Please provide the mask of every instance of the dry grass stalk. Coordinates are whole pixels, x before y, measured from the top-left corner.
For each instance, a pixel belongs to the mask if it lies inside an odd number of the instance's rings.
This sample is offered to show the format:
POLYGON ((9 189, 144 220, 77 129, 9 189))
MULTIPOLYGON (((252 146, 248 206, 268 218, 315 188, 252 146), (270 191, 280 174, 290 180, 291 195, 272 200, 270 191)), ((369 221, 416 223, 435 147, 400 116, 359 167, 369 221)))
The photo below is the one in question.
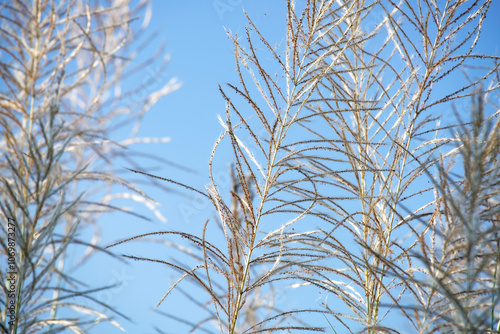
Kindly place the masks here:
MULTIPOLYGON (((139 125, 144 113, 161 97, 177 87, 174 82, 169 82, 136 103, 144 106, 140 113, 131 111, 135 107, 121 90, 122 80, 141 69, 128 67, 135 54, 132 41, 142 29, 132 22, 148 8, 147 1, 134 5, 129 1, 84 2, 80 1, 37 1, 15 0, 0 4, 0 75, 2 79, 0 94, 0 144, 1 150, 0 203, 2 224, 0 229, 2 258, 0 275, 1 333, 58 332, 68 330, 81 334, 103 321, 109 321, 121 328, 110 316, 97 310, 103 307, 114 310, 92 297, 97 290, 88 288, 72 274, 72 270, 79 266, 95 251, 105 251, 99 244, 98 228, 93 240, 82 240, 78 232, 94 223, 103 213, 125 209, 111 205, 110 200, 116 195, 115 186, 127 187, 125 194, 143 203, 152 201, 142 191, 117 175, 117 166, 111 163, 118 158, 130 159, 134 153, 124 154, 123 148, 144 140, 133 135, 123 143, 111 140, 111 125, 139 125), (7 218, 15 227, 15 256, 17 271, 15 298, 10 297, 4 254, 9 251, 7 218), (87 251, 77 264, 68 261, 68 252, 77 245, 86 245, 87 251), (7 306, 13 301, 16 319, 8 317, 7 306)), ((148 141, 166 141, 160 138, 148 141)))

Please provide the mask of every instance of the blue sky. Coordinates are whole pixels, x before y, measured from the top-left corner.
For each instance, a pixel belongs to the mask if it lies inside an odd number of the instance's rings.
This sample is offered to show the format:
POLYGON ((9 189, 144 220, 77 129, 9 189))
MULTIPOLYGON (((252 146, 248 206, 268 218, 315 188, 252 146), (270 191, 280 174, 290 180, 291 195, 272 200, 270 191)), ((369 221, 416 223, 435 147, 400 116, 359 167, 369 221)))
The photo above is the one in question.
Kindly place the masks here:
MULTIPOLYGON (((208 162, 213 144, 222 130, 215 115, 225 113, 224 103, 217 86, 226 82, 236 82, 232 44, 226 34, 226 29, 243 34, 246 23, 242 10, 243 5, 256 24, 271 40, 278 43, 283 41, 285 1, 245 0, 214 0, 164 1, 154 0, 150 31, 159 31, 155 43, 142 53, 153 52, 156 45, 163 41, 167 43, 166 51, 172 57, 166 73, 156 74, 154 65, 138 75, 146 79, 157 74, 160 81, 175 77, 183 85, 180 89, 168 95, 155 105, 144 120, 139 136, 152 137, 170 137, 170 143, 144 146, 139 149, 157 154, 180 165, 188 167, 195 173, 183 171, 168 165, 153 173, 186 183, 201 190, 208 182, 208 162)), ((153 307, 170 286, 176 274, 159 265, 139 263, 121 263, 104 256, 97 256, 90 264, 92 268, 85 275, 89 283, 95 285, 118 284, 115 288, 98 296, 132 318, 134 322, 118 319, 129 333, 154 333, 153 327, 157 326, 168 333, 183 333, 182 327, 176 327, 175 322, 151 311, 153 307)), ((100 224, 104 244, 139 234, 167 229, 172 230, 198 231, 206 219, 214 217, 214 211, 209 203, 183 197, 179 195, 148 188, 147 193, 161 204, 160 210, 167 220, 166 224, 153 217, 153 222, 147 222, 131 216, 116 214, 105 216, 100 224)), ((497 54, 500 20, 494 20, 500 13, 500 4, 495 0, 485 26, 484 42, 479 46, 481 51, 497 54)), ((150 244, 134 243, 116 247, 115 252, 135 255, 168 256, 168 248, 150 244)), ((165 311, 176 310, 178 314, 192 315, 189 307, 178 294, 174 294, 159 309, 165 311)), ((92 333, 122 333, 117 329, 108 324, 97 327, 92 333)), ((224 186, 226 167, 222 162, 217 168, 224 186)), ((220 161, 227 160, 222 153, 219 157, 220 161)), ((313 295, 314 300, 322 296, 313 295)))

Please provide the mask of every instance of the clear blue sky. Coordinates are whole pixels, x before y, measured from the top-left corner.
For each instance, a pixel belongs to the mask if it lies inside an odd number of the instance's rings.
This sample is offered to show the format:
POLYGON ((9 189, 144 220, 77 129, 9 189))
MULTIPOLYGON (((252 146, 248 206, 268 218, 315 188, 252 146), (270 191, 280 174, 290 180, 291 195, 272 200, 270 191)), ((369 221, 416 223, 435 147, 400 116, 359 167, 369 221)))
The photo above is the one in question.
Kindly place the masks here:
MULTIPOLYGON (((216 0, 166 1, 154 0, 151 30, 160 29, 156 42, 167 41, 167 53, 172 57, 166 75, 159 76, 161 80, 176 77, 182 85, 179 90, 167 96, 154 106, 145 119, 139 136, 172 138, 169 143, 140 147, 178 164, 189 167, 197 173, 190 173, 168 166, 154 173, 186 183, 201 190, 208 181, 208 161, 212 147, 221 130, 216 115, 225 113, 224 104, 217 86, 226 82, 236 82, 232 44, 226 35, 225 29, 243 33, 246 24, 242 10, 243 5, 256 24, 275 42, 283 42, 285 1, 253 0, 216 0), (214 5, 221 5, 218 12, 214 5)), ((124 264, 99 255, 91 262, 92 270, 85 272, 86 280, 94 286, 118 283, 118 287, 99 295, 120 311, 131 317, 134 322, 118 319, 129 333, 154 333, 153 327, 157 326, 168 333, 183 333, 182 327, 175 327, 175 322, 152 312, 152 308, 167 290, 176 275, 160 265, 139 263, 124 264)), ((146 232, 164 230, 198 231, 207 218, 213 218, 214 210, 208 203, 191 200, 175 194, 148 189, 148 194, 161 203, 160 211, 168 219, 165 224, 154 218, 153 222, 146 222, 134 217, 118 214, 105 216, 100 223, 104 244, 146 232)), ((500 28, 500 3, 495 0, 485 27, 484 43, 480 45, 481 51, 497 54, 500 28)), ((168 256, 168 248, 135 243, 116 247, 115 252, 135 255, 168 256)), ((159 310, 175 310, 191 318, 190 308, 175 293, 159 310)), ((102 325, 91 333, 122 333, 117 329, 108 325, 102 325)), ((155 68, 144 71, 144 78, 150 78, 155 68)), ((217 167, 222 174, 226 172, 223 164, 217 167)), ((315 299, 321 296, 308 296, 315 299)))

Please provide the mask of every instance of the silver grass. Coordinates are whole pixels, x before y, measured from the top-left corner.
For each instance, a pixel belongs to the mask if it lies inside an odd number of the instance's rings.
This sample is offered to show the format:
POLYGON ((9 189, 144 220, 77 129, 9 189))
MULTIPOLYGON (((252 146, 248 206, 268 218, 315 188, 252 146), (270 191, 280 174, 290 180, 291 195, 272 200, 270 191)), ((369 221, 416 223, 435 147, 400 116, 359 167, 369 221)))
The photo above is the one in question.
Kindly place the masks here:
MULTIPOLYGON (((162 139, 138 139, 134 133, 144 114, 160 97, 177 88, 175 81, 163 82, 161 88, 154 88, 146 98, 135 101, 127 98, 132 92, 121 91, 121 81, 140 70, 142 65, 135 68, 129 66, 136 53, 133 41, 139 37, 147 23, 141 28, 133 22, 149 9, 146 0, 135 4, 129 1, 3 1, 0 5, 0 129, 0 221, 0 254, 2 259, 0 266, 0 333, 51 333, 66 332, 85 333, 105 320, 122 329, 114 317, 127 317, 94 297, 96 293, 110 287, 88 288, 72 271, 80 266, 97 250, 115 256, 100 245, 100 235, 96 222, 106 212, 129 210, 113 205, 110 199, 119 186, 139 203, 156 204, 145 193, 126 179, 119 176, 119 166, 112 163, 121 157, 135 166, 131 144, 143 141, 166 141, 162 139), (13 248, 15 253, 16 293, 11 296, 6 256, 13 248), (123 142, 113 140, 112 126, 133 129, 130 138, 123 142), (70 260, 69 253, 79 249, 77 245, 84 246, 86 251, 76 263, 70 260), (79 233, 92 225, 95 232, 92 240, 83 239, 79 233), (9 318, 8 307, 12 304, 15 311, 14 319, 9 318), (137 106, 144 106, 136 112, 137 106)), ((148 61, 163 64, 154 54, 148 61)))
MULTIPOLYGON (((180 275, 159 303, 168 303, 168 295, 177 289, 208 315, 202 320, 181 321, 193 331, 236 333, 322 331, 326 325, 312 321, 323 315, 333 331, 355 333, 424 333, 433 332, 474 333, 498 332, 498 239, 495 224, 498 220, 498 107, 487 118, 484 100, 498 91, 498 57, 474 53, 490 1, 312 0, 301 2, 287 0, 285 44, 274 46, 250 19, 244 35, 231 35, 239 83, 219 88, 226 104, 225 118, 219 117, 224 131, 214 146, 209 165, 210 184, 203 191, 180 184, 212 201, 217 218, 201 223, 199 234, 174 231, 163 231, 129 238, 114 244, 150 237, 182 237, 188 242, 174 241, 168 245, 189 256, 194 264, 170 258, 125 257, 167 265, 180 275), (320 305, 293 308, 269 307, 270 313, 260 312, 258 321, 254 310, 275 305, 261 297, 264 292, 276 296, 284 285, 304 290, 313 287, 330 297, 320 305), (217 152, 225 146, 233 150, 234 188, 227 194, 221 193, 212 172, 217 152), (475 102, 469 126, 458 119, 451 124, 439 124, 450 119, 446 111, 453 104, 464 104, 472 98, 475 102), (180 284, 191 284, 206 292, 206 299, 190 295, 180 284), (463 163, 462 174, 453 164, 463 163), (482 83, 486 88, 480 93, 476 90, 482 83), (218 227, 220 238, 211 233, 218 227)), ((165 313, 171 320, 181 320, 176 314, 165 313)), ((135 172, 161 179, 144 171, 135 172)))

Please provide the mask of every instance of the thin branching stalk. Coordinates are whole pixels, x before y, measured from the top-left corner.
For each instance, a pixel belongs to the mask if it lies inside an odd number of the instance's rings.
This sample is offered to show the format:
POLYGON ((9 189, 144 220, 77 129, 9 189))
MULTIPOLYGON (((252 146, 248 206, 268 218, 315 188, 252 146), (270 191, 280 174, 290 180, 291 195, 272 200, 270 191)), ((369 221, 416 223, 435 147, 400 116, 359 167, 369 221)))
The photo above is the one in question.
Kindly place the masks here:
MULTIPOLYGON (((134 135, 122 141, 113 138, 112 126, 125 129, 131 124, 139 126, 144 113, 162 96, 177 88, 175 81, 160 82, 161 87, 149 87, 148 97, 129 103, 121 92, 122 79, 137 72, 129 66, 135 54, 133 41, 142 33, 136 22, 148 9, 147 2, 116 1, 112 2, 15 0, 2 2, 0 6, 0 75, 2 82, 0 90, 0 148, 2 156, 0 178, 1 254, 8 255, 8 265, 2 258, 0 274, 1 333, 32 333, 41 331, 56 332, 68 330, 83 334, 104 320, 123 329, 112 317, 124 315, 91 296, 100 289, 89 289, 71 272, 98 251, 114 256, 99 245, 100 237, 97 232, 92 240, 80 240, 80 233, 98 220, 106 212, 129 211, 110 203, 118 188, 125 187, 130 197, 141 203, 147 203, 156 215, 155 203, 141 190, 118 175, 116 159, 133 160, 133 152, 124 153, 124 148, 145 140, 134 135), (77 245, 83 245, 88 249, 77 262, 70 261, 69 253, 75 251, 77 245), (139 113, 131 111, 138 105, 143 106, 139 113), (107 314, 96 309, 105 307, 107 314)), ((147 62, 153 64, 157 56, 152 56, 147 62)), ((150 141, 165 142, 161 137, 150 141)))

